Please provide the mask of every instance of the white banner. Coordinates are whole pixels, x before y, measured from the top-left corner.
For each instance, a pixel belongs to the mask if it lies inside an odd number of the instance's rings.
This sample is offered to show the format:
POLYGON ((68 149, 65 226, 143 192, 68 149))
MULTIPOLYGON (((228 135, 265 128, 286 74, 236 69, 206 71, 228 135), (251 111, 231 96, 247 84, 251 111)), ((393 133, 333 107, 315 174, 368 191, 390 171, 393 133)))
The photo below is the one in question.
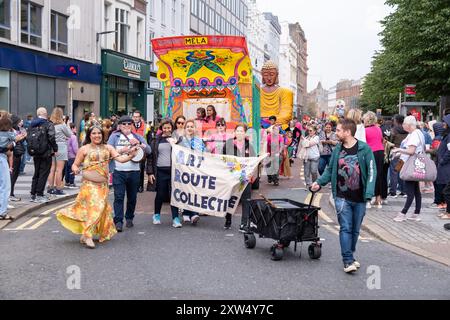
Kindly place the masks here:
POLYGON ((171 205, 182 209, 214 216, 223 217, 228 213, 233 214, 238 206, 242 194, 245 188, 251 180, 252 176, 256 177, 258 165, 266 156, 247 158, 241 158, 232 156, 220 155, 215 155, 207 153, 200 153, 178 145, 172 145, 172 186, 171 205))

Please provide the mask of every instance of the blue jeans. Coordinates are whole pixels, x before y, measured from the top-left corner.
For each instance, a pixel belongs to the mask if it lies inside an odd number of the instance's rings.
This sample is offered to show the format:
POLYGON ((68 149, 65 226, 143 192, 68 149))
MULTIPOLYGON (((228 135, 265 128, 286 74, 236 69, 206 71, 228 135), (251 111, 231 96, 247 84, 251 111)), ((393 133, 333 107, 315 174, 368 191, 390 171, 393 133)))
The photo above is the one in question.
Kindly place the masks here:
POLYGON ((359 236, 362 223, 366 210, 366 203, 357 203, 346 200, 342 198, 336 198, 335 203, 338 220, 340 227, 340 231, 339 235, 340 239, 341 253, 343 259, 344 265, 352 263, 355 260, 353 255, 356 250, 356 246, 359 236))
POLYGON ((76 175, 72 174, 72 166, 75 160, 76 159, 68 159, 65 166, 65 180, 66 184, 74 184, 75 182, 75 176, 76 175))
POLYGON ((125 216, 126 220, 133 220, 135 215, 134 214, 137 200, 137 196, 139 185, 140 175, 140 171, 119 171, 115 170, 113 174, 114 200, 114 223, 123 222, 124 214, 124 205, 125 193, 127 197, 126 215, 125 216))
POLYGON ((1 154, 0 155, 0 216, 5 216, 7 212, 7 209, 9 197, 11 189, 11 178, 9 169, 9 165, 5 154, 3 153, 1 154))
POLYGON ((331 158, 331 154, 329 155, 322 155, 320 156, 318 172, 319 172, 319 175, 322 175, 326 168, 326 167, 329 163, 331 158))
POLYGON ((396 195, 398 186, 399 191, 403 193, 404 192, 403 183, 399 176, 399 173, 395 171, 395 167, 397 164, 399 160, 398 158, 395 158, 391 161, 389 170, 390 172, 390 194, 392 195, 396 195))

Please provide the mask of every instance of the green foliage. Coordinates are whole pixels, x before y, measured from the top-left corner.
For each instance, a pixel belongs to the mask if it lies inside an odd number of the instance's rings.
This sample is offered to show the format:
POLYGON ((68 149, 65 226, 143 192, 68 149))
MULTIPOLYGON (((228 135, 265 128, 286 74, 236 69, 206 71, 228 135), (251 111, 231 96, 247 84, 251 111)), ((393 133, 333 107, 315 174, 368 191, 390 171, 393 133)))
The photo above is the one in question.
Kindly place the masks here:
POLYGON ((398 108, 399 93, 403 91, 405 84, 416 84, 418 94, 415 100, 422 101, 437 101, 440 95, 450 94, 450 0, 387 0, 386 4, 394 7, 395 11, 382 21, 384 29, 380 34, 382 38, 383 51, 376 53, 373 59, 371 71, 368 75, 363 86, 362 106, 366 109, 382 108, 385 113, 396 113, 398 108))

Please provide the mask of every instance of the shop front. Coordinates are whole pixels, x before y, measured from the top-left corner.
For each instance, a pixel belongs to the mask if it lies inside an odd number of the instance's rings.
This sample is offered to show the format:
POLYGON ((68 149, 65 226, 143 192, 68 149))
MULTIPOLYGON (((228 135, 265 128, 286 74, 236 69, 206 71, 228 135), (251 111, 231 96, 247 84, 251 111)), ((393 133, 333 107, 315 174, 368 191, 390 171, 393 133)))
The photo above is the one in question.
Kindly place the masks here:
POLYGON ((150 63, 144 60, 129 56, 110 50, 102 50, 102 70, 103 74, 102 78, 101 101, 101 117, 109 117, 114 114, 121 115, 129 114, 138 109, 142 114, 144 118, 147 118, 147 83, 150 78, 150 63))
POLYGON ((89 106, 89 110, 96 113, 100 112, 99 96, 101 80, 101 69, 100 65, 29 49, 0 42, 0 109, 6 110, 23 118, 30 114, 34 116, 38 107, 46 107, 49 114, 55 106, 62 108, 65 114, 70 116, 71 120, 76 122, 76 101, 81 101, 89 106))

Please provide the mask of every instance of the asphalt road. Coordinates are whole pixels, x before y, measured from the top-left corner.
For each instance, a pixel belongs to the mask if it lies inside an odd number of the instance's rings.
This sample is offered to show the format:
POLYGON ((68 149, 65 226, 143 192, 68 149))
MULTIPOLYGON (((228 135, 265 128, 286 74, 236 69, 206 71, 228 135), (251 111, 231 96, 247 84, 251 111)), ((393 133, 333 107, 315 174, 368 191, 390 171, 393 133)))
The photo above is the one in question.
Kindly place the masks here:
MULTIPOLYGON (((409 253, 362 234, 363 240, 359 243, 357 257, 363 267, 352 276, 343 272, 336 226, 322 219, 320 233, 323 240, 322 256, 320 260, 311 260, 307 253, 308 243, 304 244, 301 257, 290 248, 286 251, 283 261, 271 261, 269 249, 274 240, 258 238, 256 248, 252 250, 244 248, 243 235, 237 232, 239 216, 234 219, 232 230, 223 230, 223 219, 211 217, 202 217, 197 227, 187 225, 180 229, 172 229, 169 215, 162 216, 163 225, 152 226, 150 211, 136 215, 134 228, 125 230, 107 243, 98 245, 95 250, 86 249, 79 244, 79 237, 63 229, 51 210, 43 217, 40 211, 10 224, 6 230, 0 230, 0 299, 157 299, 178 300, 190 299, 237 300, 270 299, 294 300, 306 299, 450 299, 450 285, 449 268, 409 253)), ((267 193, 272 197, 282 196, 304 202, 307 191, 278 188, 267 193)), ((327 203, 328 196, 324 195, 320 204, 329 218, 334 216, 327 203)), ((148 192, 139 197, 149 197, 148 192)))

